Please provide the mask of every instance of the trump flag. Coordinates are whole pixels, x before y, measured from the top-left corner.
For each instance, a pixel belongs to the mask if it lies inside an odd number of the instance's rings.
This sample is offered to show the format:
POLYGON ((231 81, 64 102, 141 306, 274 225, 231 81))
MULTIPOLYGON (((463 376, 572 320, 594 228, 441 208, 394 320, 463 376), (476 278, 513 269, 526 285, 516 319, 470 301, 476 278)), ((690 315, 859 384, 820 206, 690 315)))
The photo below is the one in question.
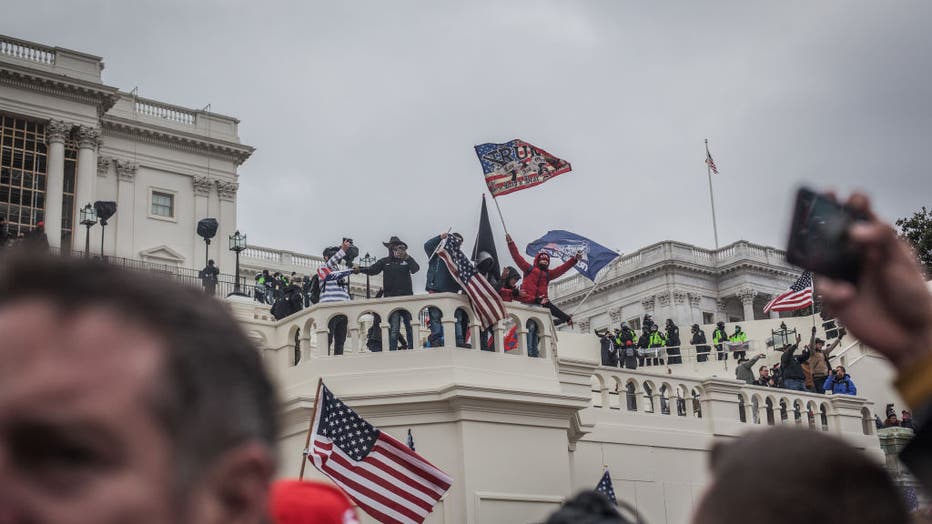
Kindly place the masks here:
POLYGON ((504 144, 486 143, 474 146, 477 155, 482 166, 488 188, 493 198, 541 184, 556 176, 572 170, 570 163, 554 156, 539 148, 519 139, 515 139, 504 144))
POLYGON ((585 237, 563 230, 551 230, 544 236, 530 243, 525 250, 528 255, 533 256, 542 251, 546 253, 552 258, 557 258, 566 261, 575 256, 577 252, 583 252, 583 258, 574 267, 578 272, 590 280, 595 281, 596 275, 599 271, 620 255, 614 251, 585 237))

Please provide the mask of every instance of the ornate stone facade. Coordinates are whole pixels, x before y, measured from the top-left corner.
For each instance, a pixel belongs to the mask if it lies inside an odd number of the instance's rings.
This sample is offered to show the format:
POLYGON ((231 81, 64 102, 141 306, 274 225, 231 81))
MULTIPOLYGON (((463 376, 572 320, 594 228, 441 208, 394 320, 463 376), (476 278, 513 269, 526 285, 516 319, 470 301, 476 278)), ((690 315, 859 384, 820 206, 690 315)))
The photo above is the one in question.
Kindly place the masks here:
POLYGON ((193 189, 196 196, 205 197, 208 197, 214 184, 212 179, 206 176, 196 176, 192 178, 193 189))
POLYGON ((641 304, 645 312, 649 313, 653 313, 655 308, 655 303, 656 297, 655 295, 651 295, 641 299, 641 304))
POLYGON ((78 143, 78 147, 84 149, 97 149, 100 143, 101 135, 100 128, 88 126, 79 126, 76 131, 76 138, 78 143))
POLYGON ((126 182, 133 182, 139 167, 137 163, 126 160, 116 159, 115 164, 116 172, 119 180, 126 182))
POLYGON ((50 120, 46 128, 46 138, 48 143, 58 142, 63 143, 66 139, 74 126, 72 124, 59 120, 50 120))
POLYGON ((97 159, 97 175, 100 177, 105 177, 108 175, 110 167, 112 163, 113 159, 109 157, 100 155, 97 159))
POLYGON ((235 182, 230 182, 217 180, 216 184, 220 199, 230 201, 235 201, 238 188, 239 184, 235 182))

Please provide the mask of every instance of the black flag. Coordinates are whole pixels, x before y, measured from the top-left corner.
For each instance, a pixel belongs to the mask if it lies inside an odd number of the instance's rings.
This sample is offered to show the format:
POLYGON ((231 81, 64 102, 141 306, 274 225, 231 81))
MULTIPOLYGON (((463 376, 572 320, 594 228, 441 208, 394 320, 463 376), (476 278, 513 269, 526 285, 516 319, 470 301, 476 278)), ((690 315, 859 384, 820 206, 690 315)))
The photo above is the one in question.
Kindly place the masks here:
POLYGON ((476 237, 476 241, 472 255, 472 259, 476 264, 479 271, 494 287, 498 287, 497 282, 500 280, 501 270, 488 213, 486 205, 485 195, 483 193, 481 212, 478 232, 476 237))

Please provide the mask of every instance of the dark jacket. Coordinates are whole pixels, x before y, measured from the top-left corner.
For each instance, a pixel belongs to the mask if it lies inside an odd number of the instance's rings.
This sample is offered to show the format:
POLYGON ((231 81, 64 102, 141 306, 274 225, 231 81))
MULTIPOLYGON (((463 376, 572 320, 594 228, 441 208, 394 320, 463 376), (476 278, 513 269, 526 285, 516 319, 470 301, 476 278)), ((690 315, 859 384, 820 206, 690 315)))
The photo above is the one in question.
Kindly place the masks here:
POLYGON ((800 363, 807 361, 807 357, 797 357, 793 354, 798 348, 798 344, 793 344, 784 350, 781 360, 781 365, 780 367, 783 380, 792 379, 805 380, 805 374, 800 363))
POLYGON ((832 391, 833 394, 838 394, 857 395, 857 389, 854 383, 850 378, 850 376, 846 374, 843 379, 839 380, 833 375, 828 376, 824 382, 823 388, 827 391, 832 391))
POLYGON ((615 347, 611 334, 607 334, 600 337, 602 366, 618 367, 619 359, 619 351, 617 347, 615 347))
POLYGON ((437 256, 432 256, 440 243, 441 237, 438 235, 425 242, 424 246, 425 252, 429 258, 426 279, 427 280, 425 289, 430 292, 451 292, 455 293, 461 290, 459 285, 450 274, 444 262, 437 256))
POLYGON ((521 288, 527 296, 521 297, 521 301, 527 303, 536 303, 542 298, 548 298, 548 290, 549 282, 561 276, 576 264, 577 259, 571 258, 557 268, 543 270, 539 268, 538 263, 542 253, 538 253, 534 258, 533 264, 528 263, 521 254, 513 241, 508 243, 509 251, 515 263, 524 274, 521 288))
POLYGON ((219 269, 216 265, 208 264, 199 272, 199 276, 202 281, 204 285, 212 284, 216 284, 218 281, 219 269))
POLYGON ((679 333, 679 328, 674 324, 667 327, 666 332, 667 345, 675 347, 681 345, 679 333))
POLYGON ((389 256, 382 258, 369 267, 359 267, 360 273, 371 275, 382 273, 384 297, 404 296, 413 295, 412 279, 411 275, 415 273, 419 270, 419 266, 415 260, 410 256, 404 260, 389 256))
POLYGON ((753 384, 755 380, 753 368, 756 363, 763 357, 759 355, 747 361, 740 364, 736 367, 736 379, 743 381, 747 384, 753 384))
POLYGON ((616 336, 615 343, 619 348, 619 358, 625 368, 630 369, 636 369, 638 364, 638 360, 636 351, 637 345, 635 338, 635 333, 626 326, 623 326, 621 332, 616 336))
POLYGON ((691 340, 691 344, 695 345, 697 353, 708 353, 711 349, 709 345, 707 345, 707 341, 705 333, 700 329, 693 333, 691 340))

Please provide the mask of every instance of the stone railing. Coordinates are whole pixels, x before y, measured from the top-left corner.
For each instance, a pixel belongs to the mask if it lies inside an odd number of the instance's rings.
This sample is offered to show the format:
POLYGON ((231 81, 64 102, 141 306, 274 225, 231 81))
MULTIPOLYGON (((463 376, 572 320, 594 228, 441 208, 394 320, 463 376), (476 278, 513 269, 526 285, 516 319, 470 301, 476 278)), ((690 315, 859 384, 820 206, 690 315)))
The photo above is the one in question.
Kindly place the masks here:
MULTIPOLYGON (((651 264, 668 261, 697 264, 708 268, 720 268, 737 261, 746 260, 763 264, 782 267, 794 271, 798 270, 786 262, 783 251, 745 241, 739 241, 716 250, 710 250, 675 241, 665 241, 619 257, 607 268, 602 271, 606 273, 600 276, 600 282, 606 282, 632 273, 651 264)), ((562 298, 575 292, 586 291, 592 286, 592 282, 581 275, 576 275, 551 284, 551 290, 554 297, 562 298)))
POLYGON ((38 44, 0 35, 0 54, 10 56, 19 59, 47 65, 55 65, 56 52, 54 48, 43 46, 38 44))
POLYGON ((140 115, 167 120, 178 124, 187 125, 194 125, 196 122, 196 112, 189 109, 148 99, 135 97, 134 100, 134 111, 140 115))
POLYGON ((257 246, 248 246, 241 254, 243 265, 279 270, 287 269, 304 271, 309 274, 315 273, 325 262, 322 257, 298 253, 284 250, 268 248, 257 246), (271 268, 265 266, 272 266, 271 268))
POLYGON ((271 262, 277 264, 282 264, 282 251, 272 249, 253 246, 249 246, 241 252, 241 258, 245 260, 250 259, 261 261, 271 262))
MULTIPOLYGON (((318 358, 329 358, 328 337, 330 320, 341 315, 348 318, 347 340, 344 349, 346 355, 366 355, 377 358, 379 353, 371 353, 366 346, 367 331, 372 322, 372 314, 380 315, 383 347, 388 346, 389 334, 388 319, 391 313, 401 310, 410 314, 416 351, 422 351, 419 341, 426 339, 428 327, 422 323, 422 311, 429 306, 439 308, 443 315, 444 349, 456 348, 454 335, 456 320, 455 312, 459 309, 466 311, 471 349, 457 348, 461 350, 478 351, 481 329, 465 297, 461 294, 440 293, 434 294, 317 304, 276 322, 272 317, 267 307, 255 307, 245 316, 240 309, 238 315, 247 332, 261 348, 278 351, 294 348, 297 340, 302 357, 296 357, 293 351, 282 351, 279 366, 294 366, 297 362, 318 358)), ((517 348, 506 353, 512 355, 527 355, 527 326, 529 321, 536 322, 539 328, 539 357, 552 359, 556 335, 547 309, 510 302, 507 307, 510 319, 499 323, 493 329, 494 352, 502 353, 507 332, 506 321, 516 325, 517 348)), ((402 334, 407 335, 402 326, 402 334)))
POLYGON ((787 425, 843 434, 859 438, 876 435, 871 409, 872 403, 864 398, 845 395, 820 394, 747 385, 739 381, 715 377, 702 379, 647 372, 601 367, 591 376, 592 408, 617 413, 624 417, 651 416, 688 419, 693 418, 708 419, 713 434, 735 435, 755 425, 764 426, 787 425))

